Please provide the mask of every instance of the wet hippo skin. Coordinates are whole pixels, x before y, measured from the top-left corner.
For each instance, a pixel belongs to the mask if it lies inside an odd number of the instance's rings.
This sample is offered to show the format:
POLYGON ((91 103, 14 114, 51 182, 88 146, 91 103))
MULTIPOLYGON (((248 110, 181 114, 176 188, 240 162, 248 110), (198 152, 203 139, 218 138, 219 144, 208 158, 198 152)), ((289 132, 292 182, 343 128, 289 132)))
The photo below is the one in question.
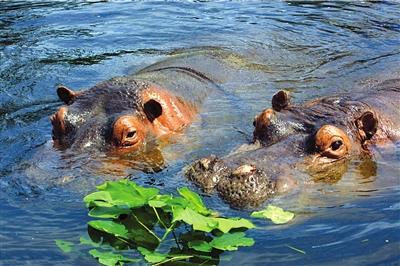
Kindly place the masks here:
POLYGON ((234 56, 230 51, 218 50, 194 51, 175 55, 144 68, 131 75, 117 77, 98 83, 91 88, 78 91, 71 89, 64 85, 58 86, 57 93, 60 99, 65 104, 51 117, 53 142, 56 149, 72 151, 80 154, 83 151, 100 151, 108 153, 113 156, 129 156, 130 160, 149 160, 157 169, 164 164, 159 148, 169 142, 172 137, 181 135, 197 116, 205 98, 212 92, 221 91, 220 85, 227 81, 241 78, 236 72, 245 73, 242 66, 238 66, 236 61, 228 61, 234 56))
MULTIPOLYGON (((102 82, 87 90, 80 92, 76 92, 64 86, 58 86, 57 91, 58 96, 66 105, 60 108, 51 118, 53 129, 53 138, 55 146, 63 148, 80 148, 92 146, 99 148, 104 148, 134 151, 143 148, 146 144, 149 138, 159 138, 181 132, 193 119, 201 103, 201 97, 195 101, 187 100, 179 94, 148 80, 144 80, 139 76, 129 76, 125 77, 118 77, 102 82)), ((210 82, 204 79, 196 82, 210 82)))
MULTIPOLYGON (((63 107, 51 118, 53 127, 53 137, 55 145, 69 147, 86 138, 92 137, 91 141, 102 136, 104 141, 116 148, 133 150, 142 147, 146 141, 146 136, 151 135, 157 138, 162 136, 180 132, 191 122, 197 110, 197 105, 186 101, 158 85, 128 77, 119 77, 99 84, 87 91, 76 93, 63 86, 58 87, 57 92, 67 105, 63 107), (93 126, 108 123, 108 128, 103 128, 91 136, 89 130, 81 133, 82 129, 96 111, 99 119, 104 121, 94 121, 93 126), (87 136, 79 136, 80 133, 87 136)), ((88 141, 83 144, 89 146, 94 144, 88 141)))
POLYGON ((130 75, 112 78, 99 83, 90 88, 77 91, 64 85, 58 86, 57 91, 59 98, 64 104, 51 118, 53 143, 55 148, 74 157, 89 154, 89 158, 100 159, 98 165, 101 172, 114 172, 116 162, 120 167, 120 175, 126 175, 125 168, 148 172, 158 171, 162 169, 176 157, 171 151, 173 147, 164 149, 166 145, 173 143, 180 144, 184 142, 183 134, 190 124, 206 112, 203 108, 210 95, 214 97, 225 97, 223 101, 228 102, 235 93, 232 89, 232 84, 246 83, 246 80, 267 80, 268 73, 254 65, 250 59, 230 50, 210 47, 206 49, 200 49, 178 50, 174 51, 165 59, 143 68, 130 75))
POLYGON ((216 189, 221 197, 233 207, 257 206, 276 194, 285 193, 297 186, 299 181, 295 178, 300 172, 304 172, 312 178, 315 182, 322 181, 329 183, 337 182, 347 169, 346 165, 351 159, 370 158, 374 155, 374 147, 384 144, 394 143, 400 140, 400 79, 392 79, 379 84, 369 90, 336 95, 321 98, 306 102, 300 105, 292 104, 288 93, 281 90, 272 97, 272 108, 267 108, 255 117, 254 122, 253 142, 245 145, 224 158, 212 156, 198 160, 188 167, 185 171, 186 176, 205 191, 210 192, 216 189))

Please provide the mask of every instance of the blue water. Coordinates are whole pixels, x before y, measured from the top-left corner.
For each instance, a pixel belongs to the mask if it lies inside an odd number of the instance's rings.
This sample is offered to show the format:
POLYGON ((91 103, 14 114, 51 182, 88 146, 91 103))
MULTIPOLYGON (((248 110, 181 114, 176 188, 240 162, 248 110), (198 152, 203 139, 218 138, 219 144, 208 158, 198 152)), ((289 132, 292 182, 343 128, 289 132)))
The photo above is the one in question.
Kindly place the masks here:
MULTIPOLYGON (((87 211, 81 198, 105 179, 127 176, 142 184, 156 186, 164 192, 173 192, 179 186, 186 185, 196 189, 182 175, 181 168, 193 160, 212 153, 222 155, 244 142, 251 133, 251 123, 255 114, 270 104, 271 97, 276 90, 284 88, 293 91, 294 100, 299 102, 316 96, 353 90, 387 78, 400 76, 400 3, 393 1, 316 2, 312 1, 230 2, 124 2, 0 1, 0 265, 95 265, 97 261, 84 254, 62 254, 54 244, 55 239, 75 241, 86 233, 87 211), (85 155, 63 153, 52 148, 50 116, 61 106, 54 90, 58 83, 82 90, 113 76, 125 75, 150 64, 193 49, 202 51, 224 49, 232 52, 234 62, 250 62, 256 75, 224 85, 225 97, 209 97, 199 118, 187 131, 187 135, 163 151, 169 165, 167 169, 154 175, 141 173, 120 165, 113 165, 112 170, 99 166, 108 163, 105 157, 89 158, 85 155)), ((381 151, 372 162, 364 164, 353 162, 345 176, 337 183, 307 187, 305 191, 271 200, 273 204, 292 210, 298 215, 290 225, 276 226, 264 221, 254 221, 259 227, 249 233, 256 241, 255 246, 224 255, 231 257, 231 261, 221 261, 221 265, 265 265, 400 265, 400 146, 389 152, 381 151), (306 255, 290 249, 288 245, 304 250, 306 255)), ((233 210, 214 195, 205 197, 206 204, 224 214, 248 217, 249 210, 233 210)))

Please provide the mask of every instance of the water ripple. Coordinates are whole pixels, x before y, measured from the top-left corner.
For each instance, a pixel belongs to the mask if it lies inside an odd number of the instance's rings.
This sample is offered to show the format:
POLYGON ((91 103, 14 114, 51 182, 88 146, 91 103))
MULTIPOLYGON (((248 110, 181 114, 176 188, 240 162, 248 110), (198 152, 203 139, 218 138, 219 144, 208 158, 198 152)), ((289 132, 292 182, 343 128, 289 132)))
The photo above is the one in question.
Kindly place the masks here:
MULTIPOLYGON (((197 1, 175 2, 153 1, 1 1, 0 9, 0 265, 74 265, 95 263, 87 255, 77 254, 65 256, 54 246, 54 239, 73 240, 86 232, 86 210, 81 201, 82 196, 103 180, 103 175, 118 175, 118 169, 108 173, 95 171, 100 163, 116 164, 100 153, 93 161, 90 154, 71 155, 53 149, 51 142, 51 125, 47 117, 60 106, 55 91, 56 84, 64 84, 77 89, 86 88, 114 76, 125 75, 164 58, 181 55, 188 51, 197 52, 222 49, 232 51, 230 61, 247 68, 244 75, 225 85, 225 94, 215 96, 203 106, 205 111, 188 131, 182 142, 167 148, 165 154, 171 162, 167 171, 150 175, 131 171, 123 174, 142 184, 150 184, 172 194, 183 184, 194 187, 183 179, 181 169, 187 162, 212 153, 223 156, 251 135, 251 122, 255 114, 269 105, 272 94, 279 89, 290 89, 295 102, 340 91, 351 91, 363 81, 377 80, 399 75, 400 5, 397 1, 333 1, 207 2, 197 1)), ((385 265, 398 263, 399 194, 399 158, 397 150, 395 156, 378 159, 372 164, 355 163, 337 184, 306 188, 298 194, 276 199, 273 203, 292 209, 298 215, 293 223, 283 226, 272 225, 264 221, 257 221, 258 229, 250 233, 256 240, 256 245, 232 254, 232 261, 239 265, 293 265, 370 264, 385 265), (306 250, 306 255, 300 255, 286 245, 306 250)), ((248 217, 248 211, 233 210, 213 194, 204 198, 206 203, 223 214, 248 217)))

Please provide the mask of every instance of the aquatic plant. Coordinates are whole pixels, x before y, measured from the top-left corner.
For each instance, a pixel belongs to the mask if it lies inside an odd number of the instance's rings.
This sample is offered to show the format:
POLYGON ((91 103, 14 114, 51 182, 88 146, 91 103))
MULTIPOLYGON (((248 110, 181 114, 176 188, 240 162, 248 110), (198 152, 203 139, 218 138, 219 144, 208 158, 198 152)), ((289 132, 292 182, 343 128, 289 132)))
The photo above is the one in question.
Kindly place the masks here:
POLYGON ((264 209, 259 211, 255 211, 251 213, 251 217, 258 218, 263 218, 270 219, 273 223, 278 224, 283 224, 287 223, 293 219, 295 215, 291 212, 283 210, 282 208, 271 205, 269 205, 264 209))
MULTIPOLYGON (((89 216, 97 219, 88 222, 88 234, 90 238, 81 237, 80 244, 93 247, 88 252, 102 264, 107 265, 121 265, 129 263, 144 261, 153 265, 159 265, 176 261, 195 264, 218 264, 221 254, 225 251, 234 251, 241 247, 254 245, 254 240, 246 235, 244 231, 255 227, 251 221, 243 218, 230 218, 220 217, 218 213, 207 208, 198 194, 185 187, 177 189, 178 195, 160 194, 158 188, 146 188, 126 179, 117 181, 109 181, 97 187, 97 191, 85 196, 84 201, 89 209, 89 216)), ((267 211, 256 213, 255 217, 275 217, 272 221, 287 222, 294 216, 276 207, 267 207, 267 211), (282 214, 286 216, 283 220, 278 217, 282 214)), ((73 250, 73 243, 56 239, 57 246, 64 252, 68 253, 73 250)))

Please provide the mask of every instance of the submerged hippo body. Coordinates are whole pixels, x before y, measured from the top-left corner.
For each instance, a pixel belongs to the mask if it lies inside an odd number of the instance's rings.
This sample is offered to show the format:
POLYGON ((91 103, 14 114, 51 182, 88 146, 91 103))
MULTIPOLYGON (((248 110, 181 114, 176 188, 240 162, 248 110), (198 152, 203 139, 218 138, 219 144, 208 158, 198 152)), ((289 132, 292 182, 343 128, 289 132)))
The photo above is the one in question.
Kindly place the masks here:
POLYGON ((254 121, 253 144, 245 145, 229 155, 221 159, 213 156, 196 161, 186 171, 187 177, 205 190, 209 192, 215 188, 223 199, 235 207, 256 206, 276 194, 286 192, 297 186, 299 181, 295 178, 301 171, 312 177, 311 181, 335 182, 343 175, 346 170, 344 166, 350 159, 370 157, 373 153, 374 146, 385 143, 391 143, 400 140, 400 78, 381 83, 370 90, 357 93, 350 93, 317 99, 300 105, 291 105, 287 92, 281 91, 275 94, 272 100, 272 108, 266 109, 256 116, 254 121))

